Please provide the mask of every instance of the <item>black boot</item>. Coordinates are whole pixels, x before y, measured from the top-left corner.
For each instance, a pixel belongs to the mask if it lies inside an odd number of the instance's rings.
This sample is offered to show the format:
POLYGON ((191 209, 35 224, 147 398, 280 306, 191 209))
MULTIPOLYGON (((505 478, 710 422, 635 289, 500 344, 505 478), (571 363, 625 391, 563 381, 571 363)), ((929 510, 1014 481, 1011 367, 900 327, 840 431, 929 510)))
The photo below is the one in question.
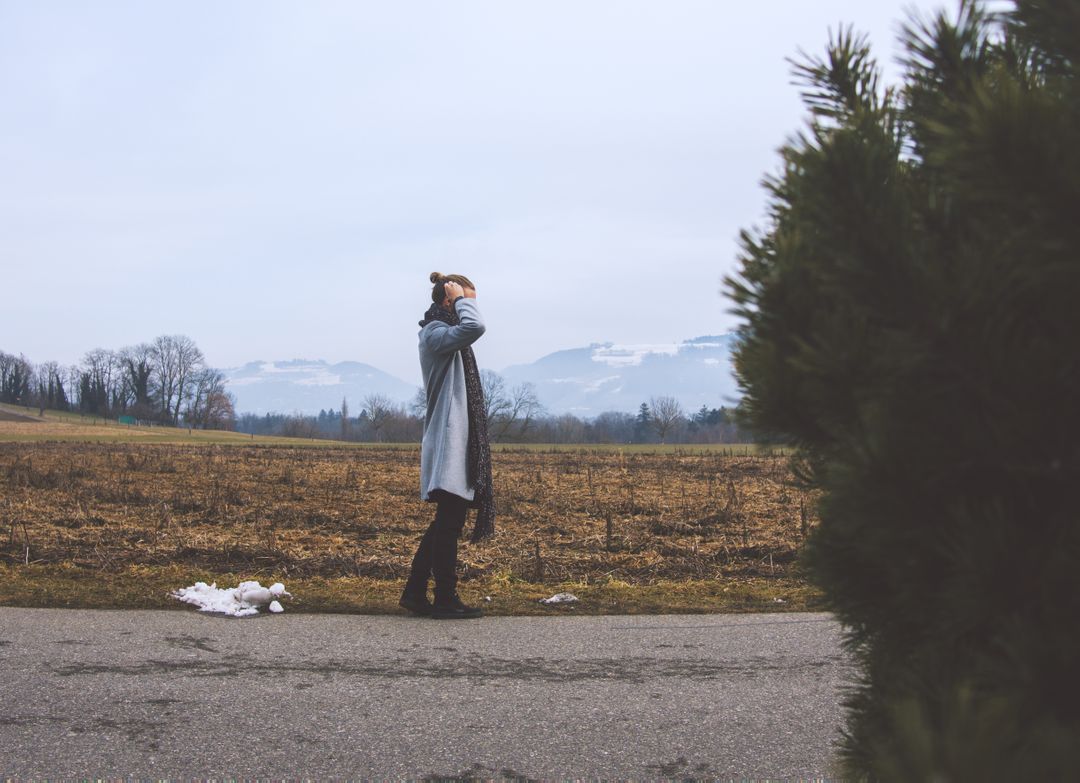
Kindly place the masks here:
POLYGON ((469 619, 482 617, 483 611, 478 607, 469 607, 462 602, 455 591, 448 596, 437 595, 430 614, 433 619, 469 619))
POLYGON ((426 591, 406 585, 398 604, 416 615, 430 616, 433 609, 433 604, 427 598, 426 591))

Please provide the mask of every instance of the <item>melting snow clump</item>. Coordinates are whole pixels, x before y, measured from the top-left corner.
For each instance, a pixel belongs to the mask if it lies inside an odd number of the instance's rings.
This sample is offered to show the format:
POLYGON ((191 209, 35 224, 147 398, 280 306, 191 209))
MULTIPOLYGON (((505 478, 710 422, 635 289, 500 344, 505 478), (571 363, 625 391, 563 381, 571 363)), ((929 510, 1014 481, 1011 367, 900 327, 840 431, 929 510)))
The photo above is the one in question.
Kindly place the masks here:
POLYGON ((571 593, 558 593, 546 599, 540 599, 540 602, 544 604, 549 604, 572 603, 578 601, 577 597, 571 593))
POLYGON ((275 614, 284 611, 282 605, 275 599, 285 596, 291 597, 282 583, 275 583, 268 588, 263 586, 257 581, 244 581, 235 588, 218 588, 215 582, 208 586, 203 582, 196 582, 193 586, 179 589, 171 593, 171 597, 195 605, 201 611, 222 613, 238 617, 258 614, 259 607, 268 605, 269 610, 275 614))

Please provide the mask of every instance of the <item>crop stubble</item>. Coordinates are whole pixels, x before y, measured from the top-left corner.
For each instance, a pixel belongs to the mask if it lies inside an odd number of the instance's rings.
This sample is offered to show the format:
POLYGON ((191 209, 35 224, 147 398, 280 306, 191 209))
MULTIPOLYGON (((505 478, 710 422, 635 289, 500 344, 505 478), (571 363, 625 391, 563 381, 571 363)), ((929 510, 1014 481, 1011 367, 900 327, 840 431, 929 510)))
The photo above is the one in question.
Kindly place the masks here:
MULTIPOLYGON (((416 544, 434 510, 418 498, 418 451, 387 448, 360 450, 122 444, 0 443, 2 550, 4 563, 68 564, 92 571, 116 572, 132 566, 188 565, 202 569, 281 577, 342 576, 403 579, 416 544)), ((537 583, 615 579, 637 585, 662 580, 789 576, 797 550, 812 524, 809 498, 795 485, 784 457, 622 453, 608 451, 548 452, 503 450, 495 455, 495 484, 500 511, 497 538, 479 545, 461 545, 461 580, 497 575, 537 583)))

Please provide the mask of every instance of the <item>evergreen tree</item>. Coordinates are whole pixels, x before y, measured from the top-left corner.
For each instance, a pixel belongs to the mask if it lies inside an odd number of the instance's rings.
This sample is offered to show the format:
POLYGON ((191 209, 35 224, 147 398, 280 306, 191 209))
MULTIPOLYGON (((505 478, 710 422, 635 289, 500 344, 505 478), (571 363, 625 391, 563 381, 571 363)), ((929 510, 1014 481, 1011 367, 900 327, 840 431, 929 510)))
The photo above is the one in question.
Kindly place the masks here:
POLYGON ((956 16, 909 22, 903 34, 907 54, 902 86, 885 90, 864 39, 841 30, 822 59, 803 57, 794 67, 811 114, 810 126, 783 149, 783 173, 768 180, 770 222, 762 232, 743 232, 740 277, 727 281, 743 322, 735 358, 746 417, 757 432, 783 437, 797 446, 799 476, 822 491, 820 526, 810 540, 805 563, 846 629, 848 645, 862 666, 863 680, 849 695, 844 757, 850 775, 893 780, 1054 779, 1080 767, 1080 637, 1073 628, 1080 609, 1080 533, 1074 496, 1080 475, 1080 219, 1080 1, 1019 0, 1010 12, 995 15, 966 0, 956 16))
POLYGON ((643 402, 640 406, 637 414, 635 418, 634 441, 638 443, 647 442, 650 438, 652 427, 652 413, 647 403, 643 402))

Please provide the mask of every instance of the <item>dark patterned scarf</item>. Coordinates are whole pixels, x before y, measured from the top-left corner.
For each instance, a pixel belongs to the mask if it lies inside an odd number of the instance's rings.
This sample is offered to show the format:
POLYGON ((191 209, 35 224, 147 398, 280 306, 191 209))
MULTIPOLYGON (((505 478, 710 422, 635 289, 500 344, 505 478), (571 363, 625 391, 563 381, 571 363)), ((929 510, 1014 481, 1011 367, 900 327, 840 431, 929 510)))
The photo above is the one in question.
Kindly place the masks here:
MULTIPOLYGON (((492 469, 483 391, 477 363, 471 346, 467 346, 459 351, 463 359, 468 413, 467 466, 468 484, 474 487, 475 493, 471 506, 478 510, 470 541, 474 543, 494 535, 494 524, 496 513, 492 480, 492 469)), ((456 327, 460 322, 456 314, 434 302, 419 323, 421 327, 432 321, 437 320, 456 327)))

